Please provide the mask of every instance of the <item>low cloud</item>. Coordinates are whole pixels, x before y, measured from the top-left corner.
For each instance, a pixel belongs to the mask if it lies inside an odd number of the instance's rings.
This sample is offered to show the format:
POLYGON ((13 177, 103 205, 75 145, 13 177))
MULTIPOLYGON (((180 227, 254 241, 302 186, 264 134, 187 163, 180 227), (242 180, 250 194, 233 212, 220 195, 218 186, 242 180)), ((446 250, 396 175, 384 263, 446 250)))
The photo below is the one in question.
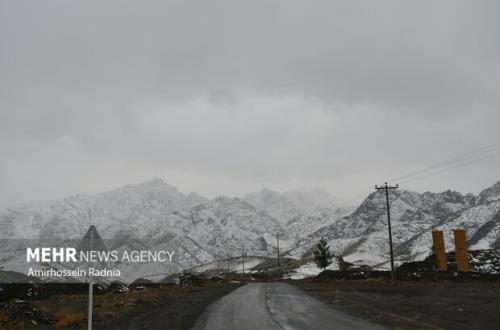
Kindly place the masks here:
MULTIPOLYGON (((0 6, 0 150, 4 158, 0 166, 0 206, 29 202, 81 192, 94 192, 159 175, 182 190, 195 190, 210 196, 241 194, 265 185, 277 190, 322 184, 338 195, 353 196, 370 189, 377 182, 500 141, 497 125, 500 120, 500 35, 499 5, 493 2, 427 1, 410 4, 396 1, 367 2, 291 1, 234 2, 151 1, 144 5, 125 1, 69 3, 61 0, 41 3, 4 2, 0 6)), ((474 192, 500 178, 495 170, 500 164, 496 158, 410 185, 409 189, 432 190, 451 188, 474 192)))

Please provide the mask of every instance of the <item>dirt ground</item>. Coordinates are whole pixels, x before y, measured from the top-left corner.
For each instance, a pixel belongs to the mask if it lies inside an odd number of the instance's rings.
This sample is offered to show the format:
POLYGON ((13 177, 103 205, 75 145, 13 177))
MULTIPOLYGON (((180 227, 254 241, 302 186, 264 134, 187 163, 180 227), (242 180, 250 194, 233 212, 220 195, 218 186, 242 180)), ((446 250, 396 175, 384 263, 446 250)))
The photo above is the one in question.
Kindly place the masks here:
POLYGON ((500 329, 500 281, 444 281, 440 282, 422 281, 398 281, 392 286, 388 280, 333 280, 327 281, 309 280, 295 282, 301 289, 338 309, 395 329, 500 329))
MULTIPOLYGON (((397 281, 393 286, 385 279, 343 280, 328 280, 311 279, 300 281, 289 281, 311 295, 340 310, 394 329, 500 329, 500 280, 485 281, 473 280, 445 281, 397 281)), ((228 284, 207 283, 197 287, 184 288, 172 285, 164 285, 132 290, 128 293, 104 293, 95 295, 94 306, 94 329, 188 329, 195 323, 197 318, 209 304, 240 286, 240 284, 228 284)), ((57 329, 61 328, 80 329, 86 328, 87 316, 87 293, 60 293, 45 298, 26 301, 27 305, 15 304, 11 306, 26 308, 19 310, 11 310, 10 314, 0 309, 0 329, 57 329), (37 317, 27 316, 34 308, 38 310, 37 317), (9 320, 12 315, 24 316, 9 320)))
MULTIPOLYGON (((95 294, 94 299, 94 329, 188 329, 193 325, 197 318, 209 304, 238 287, 238 284, 219 284, 211 283, 198 287, 184 288, 171 285, 166 285, 158 287, 149 287, 139 290, 134 290, 128 293, 113 293, 95 294)), ((49 298, 30 301, 30 306, 38 309, 44 317, 44 322, 34 322, 28 318, 8 320, 0 314, 0 329, 57 329, 61 328, 80 329, 86 329, 87 323, 87 308, 88 296, 84 294, 60 294, 49 298)))

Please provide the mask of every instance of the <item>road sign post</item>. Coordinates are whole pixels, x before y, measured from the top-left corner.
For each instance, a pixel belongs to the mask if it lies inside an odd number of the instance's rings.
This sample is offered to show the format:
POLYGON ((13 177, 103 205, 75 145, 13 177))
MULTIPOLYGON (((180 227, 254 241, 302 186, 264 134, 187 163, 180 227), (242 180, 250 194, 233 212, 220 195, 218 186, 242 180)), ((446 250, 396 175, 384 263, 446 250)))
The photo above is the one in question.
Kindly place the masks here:
MULTIPOLYGON (((89 278, 89 291, 88 312, 88 330, 92 330, 92 326, 93 306, 93 282, 92 278, 89 278)), ((92 251, 94 243, 94 231, 90 229, 89 238, 89 245, 90 251, 92 251)))

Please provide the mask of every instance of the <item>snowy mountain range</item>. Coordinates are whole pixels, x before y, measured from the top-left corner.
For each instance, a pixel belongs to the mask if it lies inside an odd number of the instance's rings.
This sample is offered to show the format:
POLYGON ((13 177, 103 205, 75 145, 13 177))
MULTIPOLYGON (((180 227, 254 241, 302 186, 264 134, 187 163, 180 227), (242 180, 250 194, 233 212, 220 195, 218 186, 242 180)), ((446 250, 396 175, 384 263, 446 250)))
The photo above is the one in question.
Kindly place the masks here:
POLYGON ((335 220, 354 212, 354 207, 345 206, 333 196, 325 188, 314 188, 312 189, 303 189, 278 193, 268 189, 264 189, 258 192, 245 195, 242 199, 258 210, 263 211, 279 221, 284 228, 286 233, 294 239, 298 239, 304 235, 304 231, 312 232, 331 223, 335 220))
MULTIPOLYGON (((423 259, 431 252, 432 242, 431 230, 444 230, 446 251, 454 251, 453 229, 464 229, 468 236, 469 250, 500 247, 500 182, 482 191, 478 196, 450 191, 439 193, 426 192, 422 194, 403 190, 390 191, 391 219, 395 256, 400 262, 423 259)), ((312 245, 322 237, 326 237, 333 251, 353 263, 387 267, 389 250, 385 196, 383 192, 372 192, 351 215, 339 219, 299 240, 287 254, 294 257, 301 257, 308 254, 312 245)))
MULTIPOLYGON (((38 205, 4 209, 0 211, 0 239, 14 238, 63 240, 81 238, 91 225, 95 226, 102 237, 127 242, 148 242, 149 246, 155 246, 174 239, 180 242, 180 261, 183 268, 215 265, 216 260, 228 256, 239 257, 243 248, 249 257, 274 257, 276 253, 276 232, 280 237, 280 247, 286 256, 298 259, 307 258, 314 244, 322 237, 327 238, 333 251, 344 256, 347 261, 365 264, 385 266, 388 256, 385 198, 382 192, 373 192, 356 208, 342 205, 324 189, 319 188, 279 193, 267 189, 246 195, 242 198, 218 197, 214 199, 207 199, 195 193, 185 194, 160 179, 155 179, 142 183, 134 184, 96 195, 80 195, 38 205)), ((453 229, 466 229, 471 248, 488 248, 500 245, 500 182, 482 191, 478 196, 450 191, 439 193, 427 192, 423 194, 401 190, 392 191, 390 196, 395 250, 398 260, 411 260, 423 258, 429 253, 431 245, 431 230, 443 228, 448 250, 453 244, 451 233, 453 229)))

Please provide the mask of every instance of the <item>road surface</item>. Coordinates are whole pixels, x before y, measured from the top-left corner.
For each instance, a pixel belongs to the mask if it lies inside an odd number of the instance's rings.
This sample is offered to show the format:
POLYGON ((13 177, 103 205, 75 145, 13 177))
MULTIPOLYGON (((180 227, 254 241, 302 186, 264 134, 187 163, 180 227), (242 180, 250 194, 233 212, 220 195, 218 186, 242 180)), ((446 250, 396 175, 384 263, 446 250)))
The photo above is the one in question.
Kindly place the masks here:
POLYGON ((261 330, 306 329, 319 329, 323 330, 330 329, 385 329, 385 328, 338 311, 314 298, 309 296, 293 285, 282 283, 251 283, 237 289, 210 305, 197 322, 194 329, 199 330, 222 330, 226 329, 237 330, 257 329, 261 330))

